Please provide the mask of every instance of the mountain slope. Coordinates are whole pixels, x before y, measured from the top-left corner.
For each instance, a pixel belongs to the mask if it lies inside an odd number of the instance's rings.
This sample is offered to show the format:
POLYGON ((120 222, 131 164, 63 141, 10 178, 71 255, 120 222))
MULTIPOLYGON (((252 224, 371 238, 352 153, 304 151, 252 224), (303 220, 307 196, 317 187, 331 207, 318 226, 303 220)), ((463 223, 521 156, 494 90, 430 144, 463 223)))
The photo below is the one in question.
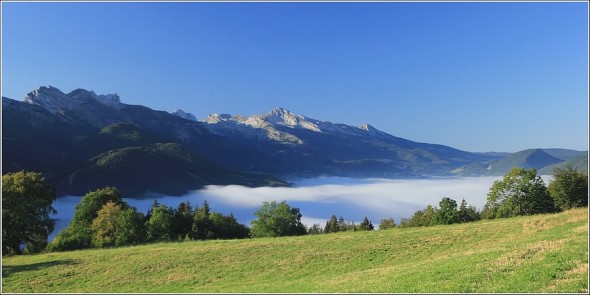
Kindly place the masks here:
POLYGON ((545 167, 551 165, 564 162, 564 160, 553 156, 541 149, 529 149, 508 155, 504 158, 481 163, 474 163, 455 170, 454 172, 460 175, 469 176, 494 175, 502 175, 514 167, 519 167, 528 169, 533 168, 540 170, 545 167))
POLYGON ((251 174, 228 170, 201 156, 189 147, 175 142, 166 142, 166 139, 155 134, 144 131, 133 125, 122 123, 117 123, 103 128, 97 133, 91 134, 71 147, 70 156, 82 165, 74 168, 61 187, 71 193, 79 194, 107 185, 112 185, 132 195, 139 195, 148 192, 163 192, 174 195, 186 194, 189 190, 193 190, 211 184, 223 185, 228 184, 238 184, 250 186, 267 186, 286 185, 280 179, 269 176, 251 174))
POLYGON ((87 191, 102 184, 117 184, 129 192, 154 191, 176 194, 180 191, 199 188, 206 184, 287 185, 278 178, 292 178, 329 176, 394 178, 467 175, 501 175, 515 166, 538 169, 573 159, 581 152, 560 149, 530 150, 512 154, 500 153, 473 153, 442 145, 416 142, 385 133, 368 124, 364 124, 358 127, 318 120, 293 113, 283 108, 275 108, 266 114, 249 116, 214 114, 200 122, 191 114, 181 110, 170 113, 151 109, 145 106, 124 104, 117 94, 98 95, 92 91, 77 89, 67 94, 56 88, 51 86, 38 88, 26 95, 23 103, 2 97, 3 149, 3 171, 33 170, 42 172, 53 183, 59 184, 60 193, 87 191), (172 155, 165 153, 171 148, 179 154, 172 155))
POLYGON ((573 169, 588 174, 588 153, 586 153, 581 155, 571 158, 563 162, 549 165, 543 168, 539 172, 539 174, 552 175, 555 167, 563 168, 567 165, 571 165, 573 169))
POLYGON ((229 169, 202 155, 200 148, 207 139, 202 135, 208 131, 199 126, 203 123, 189 121, 164 112, 154 111, 146 107, 126 105, 111 96, 98 96, 92 92, 78 89, 66 95, 54 87, 42 87, 26 96, 24 103, 2 97, 3 150, 2 173, 23 170, 43 172, 48 181, 56 185, 60 195, 71 194, 77 195, 107 185, 116 185, 127 195, 135 196, 148 192, 176 195, 211 184, 237 184, 251 186, 266 186, 287 185, 282 180, 266 174, 241 172, 229 169))
MULTIPOLYGON (((275 108, 269 114, 246 117, 214 114, 205 119, 206 125, 210 132, 220 136, 249 151, 257 149, 265 152, 254 156, 261 159, 258 163, 273 163, 256 168, 289 176, 316 176, 326 174, 340 176, 363 177, 413 177, 423 175, 448 175, 450 170, 465 164, 492 159, 490 156, 466 152, 440 145, 419 143, 390 135, 367 124, 357 127, 326 122, 294 114, 284 108, 275 108), (289 167, 289 171, 285 171, 284 167, 289 167)), ((231 162, 235 165, 249 165, 232 157, 231 162)), ((224 146, 216 149, 223 150, 224 146)))

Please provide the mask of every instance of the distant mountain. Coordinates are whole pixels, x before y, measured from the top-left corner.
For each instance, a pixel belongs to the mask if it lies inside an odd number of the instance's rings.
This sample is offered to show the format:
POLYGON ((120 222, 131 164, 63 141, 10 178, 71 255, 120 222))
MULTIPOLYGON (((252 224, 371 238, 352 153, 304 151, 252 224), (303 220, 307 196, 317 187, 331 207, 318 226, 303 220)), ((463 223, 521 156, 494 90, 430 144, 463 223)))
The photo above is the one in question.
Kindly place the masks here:
POLYGON ((519 167, 528 169, 535 168, 541 174, 552 174, 552 167, 565 164, 566 162, 575 158, 587 156, 587 152, 583 152, 570 150, 556 149, 530 149, 514 153, 502 158, 490 161, 479 163, 473 163, 457 169, 452 172, 458 175, 469 176, 492 175, 502 175, 514 167, 519 167), (561 158, 555 157, 560 156, 561 158))
POLYGON ((193 114, 185 112, 185 111, 178 109, 178 110, 172 113, 172 115, 178 116, 178 117, 189 120, 194 121, 198 121, 196 117, 193 114))
POLYGON ((514 166, 542 169, 567 162, 582 163, 588 152, 557 149, 534 149, 513 153, 473 153, 442 145, 415 142, 388 134, 368 124, 355 127, 344 124, 327 122, 292 113, 284 108, 275 108, 266 114, 249 116, 213 114, 200 123, 191 113, 180 110, 171 113, 153 110, 145 106, 124 104, 117 94, 98 95, 90 90, 78 89, 66 94, 53 86, 39 88, 26 95, 23 102, 2 97, 3 155, 2 167, 4 173, 23 169, 43 172, 47 179, 57 185, 60 194, 81 194, 104 185, 115 185, 129 195, 140 195, 145 193, 182 194, 209 184, 237 184, 251 186, 279 186, 289 185, 281 179, 324 176, 403 178, 409 177, 502 175, 514 166))
POLYGON ((552 175, 555 167, 563 168, 567 165, 571 165, 573 169, 579 171, 588 173, 588 153, 583 151, 583 154, 572 158, 567 159, 566 161, 554 164, 549 165, 539 170, 539 174, 546 175, 552 175))
POLYGON ((109 185, 116 185, 126 194, 136 196, 149 192, 176 195, 185 194, 189 190, 201 188, 208 184, 237 184, 249 186, 283 186, 288 184, 276 177, 259 173, 252 173, 236 171, 219 164, 203 155, 203 142, 207 141, 207 130, 202 127, 202 123, 189 121, 165 112, 157 111, 141 106, 126 105, 113 96, 99 96, 91 92, 79 89, 66 94, 53 87, 42 87, 26 95, 24 103, 2 97, 3 151, 2 162, 3 173, 22 170, 43 172, 47 179, 58 187, 59 194, 83 194, 90 190, 109 185))
POLYGON ((238 155, 228 157, 224 163, 240 169, 255 169, 288 177, 312 177, 324 175, 355 177, 421 177, 425 175, 448 175, 450 170, 466 164, 493 159, 493 157, 463 151, 442 145, 419 143, 390 135, 367 124, 357 127, 323 121, 296 114, 282 108, 275 108, 270 113, 248 117, 223 114, 214 114, 205 119, 206 127, 212 133, 224 138, 232 144, 228 147, 220 146, 215 149, 225 154, 232 154, 231 149, 238 147, 249 154, 248 159, 238 155))

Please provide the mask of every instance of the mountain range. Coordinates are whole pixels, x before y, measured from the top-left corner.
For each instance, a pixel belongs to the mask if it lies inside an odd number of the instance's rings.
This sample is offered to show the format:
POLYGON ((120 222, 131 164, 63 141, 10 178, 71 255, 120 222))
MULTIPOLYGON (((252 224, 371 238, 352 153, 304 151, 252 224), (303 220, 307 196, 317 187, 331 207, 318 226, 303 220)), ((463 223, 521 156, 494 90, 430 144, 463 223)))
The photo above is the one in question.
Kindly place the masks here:
POLYGON ((91 91, 77 89, 67 94, 56 88, 50 86, 38 88, 26 95, 23 101, 2 97, 2 167, 3 173, 20 170, 39 171, 57 187, 60 195, 78 195, 106 185, 117 186, 127 195, 138 196, 153 194, 181 195, 209 184, 236 184, 250 186, 288 186, 287 179, 324 176, 399 178, 441 176, 466 176, 501 175, 513 167, 535 168, 551 175, 553 167, 570 163, 578 170, 587 170, 588 152, 559 149, 532 149, 514 153, 474 153, 442 145, 416 142, 388 134, 368 124, 357 126, 327 122, 295 114, 283 108, 276 108, 266 114, 246 117, 226 114, 212 114, 203 121, 198 121, 195 116, 180 109, 172 113, 154 110, 144 106, 122 103, 118 94, 98 95, 91 91))

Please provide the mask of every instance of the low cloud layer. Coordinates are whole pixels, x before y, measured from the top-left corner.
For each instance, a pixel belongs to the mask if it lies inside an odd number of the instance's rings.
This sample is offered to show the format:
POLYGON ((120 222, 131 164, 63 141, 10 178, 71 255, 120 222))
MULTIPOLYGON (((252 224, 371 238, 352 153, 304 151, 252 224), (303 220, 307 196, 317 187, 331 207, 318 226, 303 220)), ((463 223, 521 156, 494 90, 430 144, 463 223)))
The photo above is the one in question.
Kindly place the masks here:
MULTIPOLYGON (((360 181, 353 180, 351 185, 341 178, 332 180, 340 184, 315 184, 308 180, 301 186, 286 188, 249 188, 235 185, 225 186, 208 186, 203 190, 193 192, 202 198, 229 206, 235 206, 245 208, 250 208, 254 211, 265 201, 269 202, 274 200, 279 201, 285 200, 290 204, 300 205, 302 214, 311 218, 326 219, 333 214, 357 221, 365 216, 373 217, 373 222, 378 222, 382 218, 393 217, 397 219, 409 217, 415 211, 423 208, 429 204, 436 206, 443 197, 448 197, 460 202, 463 197, 468 203, 481 209, 485 203, 488 191, 494 181, 501 177, 475 177, 473 178, 438 179, 392 180, 377 179, 360 181)), ((322 182, 321 178, 318 183, 322 182)))

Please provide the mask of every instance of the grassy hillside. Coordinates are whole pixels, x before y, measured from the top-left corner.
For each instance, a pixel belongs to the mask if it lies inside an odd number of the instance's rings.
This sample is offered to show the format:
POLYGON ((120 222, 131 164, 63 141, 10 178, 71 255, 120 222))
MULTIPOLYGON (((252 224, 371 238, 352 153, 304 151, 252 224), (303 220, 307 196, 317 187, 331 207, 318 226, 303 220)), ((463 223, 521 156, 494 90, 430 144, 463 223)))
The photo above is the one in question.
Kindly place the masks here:
POLYGON ((102 250, 89 250, 3 258, 2 285, 4 292, 259 292, 515 292, 588 292, 588 210, 584 208, 557 214, 522 217, 457 225, 399 229, 368 232, 350 232, 312 236, 266 239, 173 243, 102 250))

